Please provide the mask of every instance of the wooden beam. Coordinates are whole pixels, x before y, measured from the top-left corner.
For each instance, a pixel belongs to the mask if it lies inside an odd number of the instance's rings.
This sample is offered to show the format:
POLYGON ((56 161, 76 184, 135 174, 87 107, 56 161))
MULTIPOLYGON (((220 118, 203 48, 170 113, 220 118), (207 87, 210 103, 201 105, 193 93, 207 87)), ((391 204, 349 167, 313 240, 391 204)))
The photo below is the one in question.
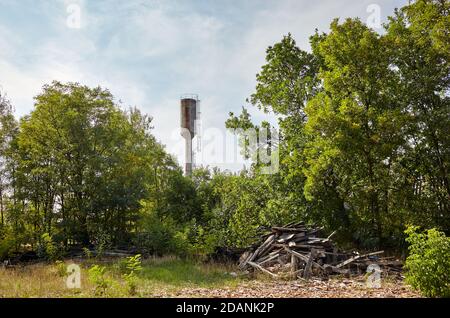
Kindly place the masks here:
POLYGON ((271 256, 260 262, 259 261, 259 265, 262 265, 271 261, 274 260, 280 256, 280 254, 278 253, 276 254, 271 256))
POLYGON ((272 227, 272 230, 278 232, 289 232, 298 233, 302 233, 306 232, 306 228, 296 228, 278 227, 272 227))
POLYGON ((241 265, 240 263, 240 268, 244 268, 247 264, 255 259, 260 253, 263 250, 267 247, 271 245, 275 239, 275 235, 273 234, 266 239, 264 243, 257 248, 255 252, 248 257, 241 265))
POLYGON ((294 279, 296 277, 297 265, 297 260, 298 258, 293 254, 291 254, 291 275, 294 279))
POLYGON ((275 278, 279 278, 277 277, 279 276, 265 269, 261 266, 253 262, 249 261, 248 264, 249 265, 269 275, 275 278))
POLYGON ((336 268, 340 268, 351 263, 356 260, 362 258, 374 255, 376 255, 384 253, 384 251, 380 251, 376 252, 360 255, 355 256, 335 266, 336 268))
MULTIPOLYGON (((286 247, 285 246, 285 250, 289 253, 293 255, 294 255, 299 258, 305 262, 308 262, 309 258, 310 257, 301 254, 286 247)), ((324 270, 323 266, 322 266, 316 262, 311 263, 316 267, 322 269, 320 270, 324 270)))
POLYGON ((311 275, 311 271, 313 262, 314 259, 316 254, 316 250, 313 248, 310 253, 307 263, 306 263, 303 275, 304 280, 305 279, 309 279, 311 275))

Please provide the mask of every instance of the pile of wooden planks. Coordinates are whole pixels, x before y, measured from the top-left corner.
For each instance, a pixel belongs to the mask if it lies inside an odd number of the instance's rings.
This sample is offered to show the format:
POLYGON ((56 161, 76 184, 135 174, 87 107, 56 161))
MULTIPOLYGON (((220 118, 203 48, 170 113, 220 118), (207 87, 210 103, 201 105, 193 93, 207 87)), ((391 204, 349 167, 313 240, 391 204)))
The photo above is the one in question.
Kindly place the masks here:
POLYGON ((340 252, 336 247, 331 239, 334 234, 334 232, 326 238, 318 237, 323 228, 313 227, 308 227, 303 223, 293 223, 280 227, 272 227, 270 231, 261 236, 261 240, 242 254, 239 263, 240 270, 253 269, 258 270, 267 274, 275 278, 282 276, 289 276, 292 278, 300 277, 308 280, 312 276, 327 276, 331 274, 340 274, 363 273, 369 264, 377 263, 380 259, 378 255, 385 253, 380 251, 364 254, 340 252))

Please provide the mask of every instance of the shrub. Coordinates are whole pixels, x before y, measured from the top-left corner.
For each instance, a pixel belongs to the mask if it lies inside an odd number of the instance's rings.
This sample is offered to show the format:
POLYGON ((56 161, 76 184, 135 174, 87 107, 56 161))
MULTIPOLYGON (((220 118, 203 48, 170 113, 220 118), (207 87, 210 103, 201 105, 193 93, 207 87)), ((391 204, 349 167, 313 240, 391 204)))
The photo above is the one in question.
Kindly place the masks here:
POLYGON ((102 258, 105 251, 111 248, 112 244, 112 240, 111 235, 108 234, 104 231, 98 231, 95 235, 95 244, 96 258, 102 258))
POLYGON ((134 243, 137 248, 145 254, 152 255, 157 255, 161 256, 167 254, 176 254, 178 246, 177 246, 175 238, 176 232, 176 228, 172 221, 169 219, 164 222, 154 215, 149 215, 143 220, 142 231, 135 236, 134 243))
POLYGON ((131 257, 127 257, 125 262, 127 271, 123 276, 123 277, 127 284, 128 289, 128 293, 131 295, 135 295, 137 291, 137 278, 136 274, 140 271, 142 270, 141 260, 141 256, 142 255, 138 254, 136 255, 131 257))
POLYGON ((130 273, 134 273, 138 272, 142 270, 142 267, 141 254, 137 254, 137 255, 129 257, 126 258, 126 268, 128 269, 130 273))
POLYGON ((405 266, 406 272, 406 282, 419 291, 424 295, 428 297, 450 297, 450 238, 445 236, 445 234, 435 229, 431 229, 423 233, 419 233, 417 227, 409 227, 405 232, 408 236, 406 240, 409 244, 409 256, 407 257, 405 266))
POLYGON ((0 238, 0 260, 7 259, 13 251, 15 247, 16 243, 16 241, 12 236, 8 235, 7 234, 4 238, 0 238))
POLYGON ((103 295, 105 294, 107 289, 111 286, 112 282, 112 281, 107 278, 106 278, 105 274, 106 270, 106 267, 97 265, 93 265, 88 271, 89 279, 95 286, 95 293, 98 295, 103 295))
POLYGON ((62 261, 59 260, 55 262, 56 271, 60 277, 65 277, 67 274, 67 268, 66 264, 62 261))
POLYGON ((217 246, 217 233, 210 229, 196 224, 194 219, 194 221, 189 223, 185 225, 185 227, 177 232, 174 237, 174 243, 176 247, 176 255, 182 257, 186 257, 193 256, 203 258, 214 252, 217 246))
POLYGON ((88 248, 86 247, 84 247, 82 248, 84 256, 89 260, 92 259, 92 251, 88 248))
POLYGON ((137 250, 145 255, 155 255, 159 256, 168 255, 174 255, 185 258, 188 257, 204 257, 213 252, 218 245, 219 237, 222 233, 212 226, 205 224, 195 219, 181 223, 178 223, 170 217, 166 217, 162 219, 152 211, 146 215, 141 221, 140 226, 140 231, 134 235, 133 243, 137 250))
POLYGON ((114 269, 121 274, 123 274, 127 273, 127 258, 123 258, 113 265, 113 267, 114 269))
POLYGON ((60 258, 61 256, 60 250, 59 250, 57 245, 53 240, 51 236, 47 233, 44 233, 41 237, 41 242, 38 247, 38 254, 41 258, 45 258, 50 261, 54 261, 60 258))

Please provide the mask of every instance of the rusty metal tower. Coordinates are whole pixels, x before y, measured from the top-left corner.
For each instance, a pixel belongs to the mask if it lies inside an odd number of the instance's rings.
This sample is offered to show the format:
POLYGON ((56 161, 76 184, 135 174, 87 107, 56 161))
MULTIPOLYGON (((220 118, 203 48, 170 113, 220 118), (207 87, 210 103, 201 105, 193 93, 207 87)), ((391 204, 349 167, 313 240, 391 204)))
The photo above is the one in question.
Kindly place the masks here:
POLYGON ((181 96, 180 106, 181 114, 181 134, 185 140, 185 174, 189 176, 192 174, 193 165, 195 161, 193 148, 192 145, 192 141, 198 133, 198 129, 197 124, 199 122, 200 114, 200 101, 197 94, 186 94, 181 96))

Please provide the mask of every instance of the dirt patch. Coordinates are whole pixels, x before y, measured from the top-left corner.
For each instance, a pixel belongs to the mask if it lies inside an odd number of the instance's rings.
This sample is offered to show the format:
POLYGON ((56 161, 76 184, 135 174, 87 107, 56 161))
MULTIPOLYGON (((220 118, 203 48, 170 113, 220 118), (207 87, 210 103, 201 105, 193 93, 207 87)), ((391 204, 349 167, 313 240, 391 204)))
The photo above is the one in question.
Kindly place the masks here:
POLYGON ((173 295, 162 295, 160 296, 189 297, 237 298, 338 298, 409 298, 420 297, 420 295, 407 286, 401 281, 393 281, 382 283, 381 288, 366 288, 364 278, 358 279, 336 279, 325 281, 318 280, 302 281, 254 281, 244 282, 235 287, 229 287, 217 289, 197 288, 189 288, 180 290, 173 295))

